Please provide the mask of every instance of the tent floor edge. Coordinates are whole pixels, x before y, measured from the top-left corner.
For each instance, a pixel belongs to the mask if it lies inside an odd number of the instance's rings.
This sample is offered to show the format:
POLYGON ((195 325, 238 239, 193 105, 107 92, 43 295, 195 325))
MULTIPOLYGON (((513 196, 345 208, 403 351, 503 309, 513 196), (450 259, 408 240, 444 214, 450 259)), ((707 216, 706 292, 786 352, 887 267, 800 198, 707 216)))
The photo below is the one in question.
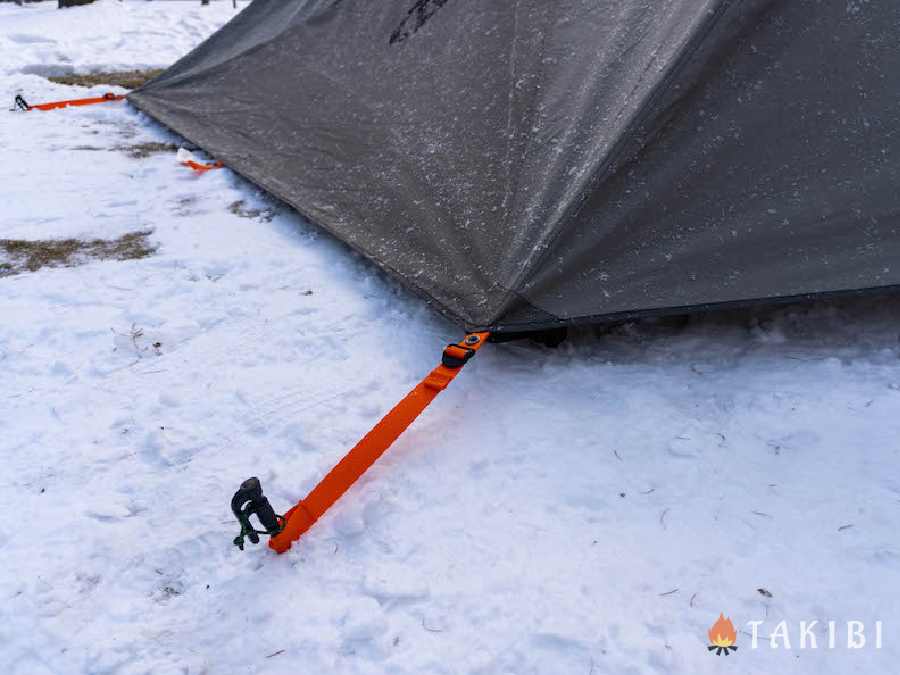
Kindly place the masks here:
POLYGON ((546 347, 554 349, 558 347, 568 339, 568 326, 558 326, 557 327, 534 330, 511 331, 505 332, 493 332, 490 337, 489 341, 493 343, 501 343, 524 340, 528 340, 546 347))
POLYGON ((269 547, 280 554, 286 552, 374 463, 456 377, 463 367, 488 340, 490 332, 473 332, 457 343, 451 343, 443 351, 440 365, 435 368, 367 433, 326 475, 305 498, 301 500, 284 515, 284 529, 269 539, 269 547))

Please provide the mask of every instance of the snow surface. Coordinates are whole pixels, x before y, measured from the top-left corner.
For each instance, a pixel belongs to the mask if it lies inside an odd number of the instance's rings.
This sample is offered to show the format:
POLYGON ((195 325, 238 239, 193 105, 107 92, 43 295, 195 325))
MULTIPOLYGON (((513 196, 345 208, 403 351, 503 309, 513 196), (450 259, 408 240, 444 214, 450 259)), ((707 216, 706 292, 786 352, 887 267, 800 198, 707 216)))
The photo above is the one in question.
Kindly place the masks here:
MULTIPOLYGON (((651 322, 578 333, 557 351, 524 344, 488 346, 359 484, 285 556, 255 546, 242 553, 230 544, 237 531, 227 503, 241 480, 258 474, 276 510, 291 506, 436 362, 442 346, 460 332, 341 245, 226 170, 195 177, 166 152, 135 160, 117 146, 178 139, 124 103, 45 113, 3 114, 0 126, 0 238, 107 238, 150 228, 159 252, 140 261, 100 262, 0 278, 0 455, 5 463, 0 495, 7 516, 0 522, 0 663, 12 674, 124 673, 404 673, 563 674, 740 673, 893 674, 900 655, 900 466, 900 374, 897 299, 875 299, 692 319, 684 325, 651 322), (746 632, 746 621, 765 619, 764 636, 782 619, 791 621, 793 650, 750 649, 746 633, 728 661, 706 651, 706 630, 722 611, 746 632), (800 650, 796 621, 883 621, 883 649, 800 650)), ((102 2, 61 12, 47 6, 0 7, 0 95, 49 100, 104 92, 50 84, 36 72, 161 65, 173 60, 233 15, 230 3, 102 2)))

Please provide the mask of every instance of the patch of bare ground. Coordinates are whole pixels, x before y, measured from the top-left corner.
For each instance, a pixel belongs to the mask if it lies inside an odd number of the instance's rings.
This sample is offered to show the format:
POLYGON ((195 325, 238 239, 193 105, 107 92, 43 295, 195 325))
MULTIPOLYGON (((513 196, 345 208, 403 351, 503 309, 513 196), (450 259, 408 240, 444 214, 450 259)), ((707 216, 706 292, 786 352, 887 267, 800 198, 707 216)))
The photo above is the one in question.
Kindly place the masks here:
POLYGON ((236 216, 245 218, 258 219, 262 222, 271 222, 274 218, 276 214, 274 209, 270 207, 262 208, 248 208, 243 200, 239 200, 232 203, 228 206, 228 210, 236 216))
POLYGON ((119 86, 131 90, 136 89, 162 73, 164 69, 147 69, 140 70, 105 72, 98 72, 86 74, 71 74, 59 76, 51 76, 47 78, 53 82, 66 85, 85 86, 87 87, 101 85, 119 86))
POLYGON ((179 146, 173 143, 153 142, 147 142, 118 146, 114 149, 125 152, 133 159, 144 159, 154 154, 165 153, 173 153, 178 151, 179 146))
POLYGON ((33 272, 46 267, 70 267, 90 262, 94 260, 129 260, 147 257, 156 251, 156 247, 149 243, 148 238, 150 231, 135 231, 111 240, 98 239, 88 240, 73 239, 35 240, 0 239, 0 251, 5 259, 0 264, 0 277, 10 276, 26 272, 33 272))
POLYGON ((198 196, 191 194, 190 194, 176 196, 170 203, 174 214, 181 217, 188 217, 196 214, 197 210, 198 196))
POLYGON ((130 140, 136 137, 138 132, 137 126, 134 121, 123 120, 115 118, 97 118, 91 122, 95 128, 90 131, 91 134, 98 135, 102 135, 105 137, 111 137, 113 133, 120 138, 130 140))
POLYGON ((72 147, 71 150, 76 151, 118 151, 126 153, 130 158, 137 159, 145 159, 155 154, 166 153, 174 153, 178 151, 179 147, 176 143, 152 142, 139 143, 113 146, 107 148, 89 145, 80 145, 72 147))

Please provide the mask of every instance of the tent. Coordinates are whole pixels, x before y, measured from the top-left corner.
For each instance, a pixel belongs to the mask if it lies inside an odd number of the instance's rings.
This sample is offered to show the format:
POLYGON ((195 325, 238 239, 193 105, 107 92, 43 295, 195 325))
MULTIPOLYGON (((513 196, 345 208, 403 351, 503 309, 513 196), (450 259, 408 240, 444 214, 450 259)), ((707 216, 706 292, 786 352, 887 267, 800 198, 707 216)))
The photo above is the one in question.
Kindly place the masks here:
POLYGON ((468 329, 514 332, 618 317, 883 289, 900 284, 900 3, 895 0, 291 0, 256 0, 230 23, 166 72, 129 96, 131 102, 365 255, 468 329))

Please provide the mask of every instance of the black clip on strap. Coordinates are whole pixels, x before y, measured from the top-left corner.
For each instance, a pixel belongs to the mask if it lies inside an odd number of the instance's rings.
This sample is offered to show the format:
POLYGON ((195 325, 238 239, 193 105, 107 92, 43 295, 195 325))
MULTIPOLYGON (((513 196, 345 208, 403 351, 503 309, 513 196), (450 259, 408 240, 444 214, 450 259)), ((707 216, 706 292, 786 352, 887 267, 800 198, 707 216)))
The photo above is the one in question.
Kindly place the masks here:
POLYGON ((445 349, 442 354, 442 363, 445 367, 454 369, 459 368, 466 364, 475 354, 475 350, 455 343, 450 343, 445 349))

